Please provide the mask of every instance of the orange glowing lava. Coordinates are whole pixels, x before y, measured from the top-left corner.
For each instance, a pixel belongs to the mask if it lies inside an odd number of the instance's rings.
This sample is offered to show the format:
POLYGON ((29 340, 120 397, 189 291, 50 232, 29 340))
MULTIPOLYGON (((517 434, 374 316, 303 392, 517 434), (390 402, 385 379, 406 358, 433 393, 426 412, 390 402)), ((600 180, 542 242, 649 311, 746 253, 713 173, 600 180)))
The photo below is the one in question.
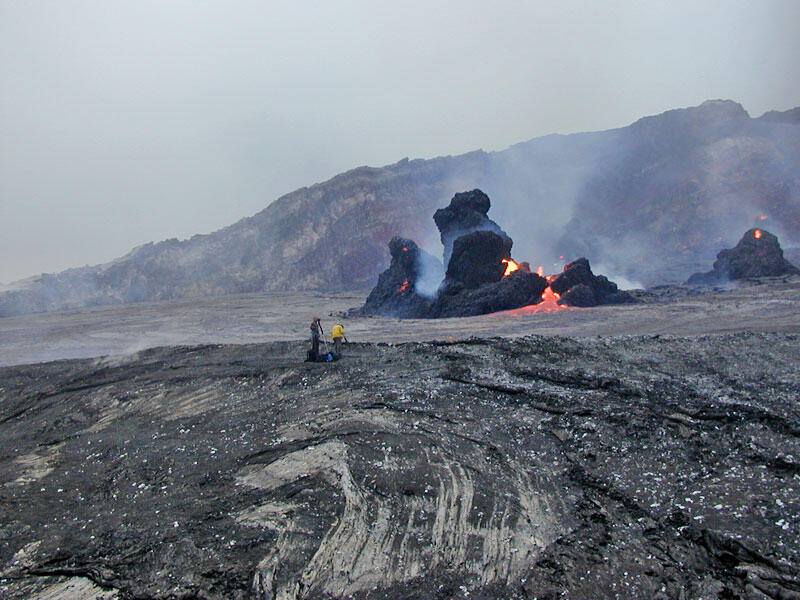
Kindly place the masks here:
MULTIPOLYGON (((542 301, 537 303, 518 308, 487 315, 491 318, 515 318, 520 316, 541 313, 548 313, 557 311, 580 310, 572 307, 558 304, 560 298, 560 294, 554 292, 548 284, 541 296, 542 301)), ((546 279, 548 283, 556 279, 556 275, 544 275, 544 270, 543 266, 539 266, 537 270, 537 275, 546 279)), ((510 269, 512 262, 515 268, 506 271, 506 275, 519 267, 515 261, 502 260, 508 264, 510 269)))
POLYGON ((409 281, 407 280, 405 280, 399 289, 399 292, 403 292, 406 291, 409 285, 409 281))
POLYGON ((507 276, 511 273, 519 269, 518 263, 511 259, 502 259, 501 262, 506 264, 506 269, 503 276, 507 276))
POLYGON ((549 285, 544 291, 541 296, 544 303, 548 303, 555 304, 559 308, 561 308, 557 303, 560 298, 560 294, 553 292, 549 285))
POLYGON ((542 302, 488 315, 491 318, 503 319, 506 318, 515 318, 528 315, 561 311, 580 310, 575 308, 558 304, 560 295, 553 292, 548 285, 542 295, 542 302))
POLYGON ((408 252, 408 248, 407 247, 403 247, 402 250, 404 252, 408 252))
POLYGON ((756 229, 754 233, 754 235, 755 239, 759 239, 762 237, 762 233, 761 230, 756 229))

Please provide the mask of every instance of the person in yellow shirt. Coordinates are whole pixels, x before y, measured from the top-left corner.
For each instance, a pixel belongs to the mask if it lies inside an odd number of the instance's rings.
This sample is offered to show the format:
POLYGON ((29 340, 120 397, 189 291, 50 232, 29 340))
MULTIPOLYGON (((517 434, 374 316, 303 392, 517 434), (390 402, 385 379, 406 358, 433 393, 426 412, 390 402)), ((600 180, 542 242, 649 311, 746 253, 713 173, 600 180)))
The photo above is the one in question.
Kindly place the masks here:
POLYGON ((336 324, 332 329, 332 337, 334 345, 334 353, 341 356, 342 348, 342 341, 348 342, 345 336, 344 338, 343 326, 340 324, 336 324))

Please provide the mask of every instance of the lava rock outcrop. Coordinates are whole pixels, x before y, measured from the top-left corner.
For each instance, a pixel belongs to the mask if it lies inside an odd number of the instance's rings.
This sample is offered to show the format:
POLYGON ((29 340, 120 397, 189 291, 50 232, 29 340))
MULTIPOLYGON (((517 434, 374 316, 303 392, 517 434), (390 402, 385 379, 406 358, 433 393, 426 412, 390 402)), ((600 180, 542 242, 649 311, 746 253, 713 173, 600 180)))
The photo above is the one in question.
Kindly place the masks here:
POLYGON ((593 274, 589 262, 586 258, 580 258, 567 264, 561 273, 550 280, 550 287, 555 293, 560 295, 559 304, 580 307, 591 307, 603 304, 620 304, 636 302, 635 298, 625 291, 620 291, 616 283, 609 281, 607 277, 593 274))
MULTIPOLYGON (((532 272, 527 262, 518 263, 516 271, 506 274, 511 258, 512 239, 487 215, 491 202, 486 194, 478 189, 455 194, 448 207, 436 211, 434 217, 444 248, 445 277, 438 288, 427 295, 422 293, 417 283, 436 269, 441 270, 442 265, 410 240, 395 237, 390 244, 391 266, 383 273, 358 314, 390 316, 405 318, 431 318, 472 316, 541 303, 549 280, 532 272)), ((605 277, 593 275, 587 258, 581 258, 568 264, 562 273, 554 278, 550 287, 561 296, 559 304, 582 307, 633 302, 637 301, 605 277)))
POLYGON ((513 309, 532 304, 536 304, 542 301, 542 295, 547 287, 546 278, 520 270, 512 273, 496 282, 483 285, 474 289, 467 289, 458 282, 445 282, 432 306, 435 318, 472 316, 513 309))
POLYGON ((776 236, 768 231, 761 229, 749 229, 734 248, 721 250, 718 254, 711 271, 704 273, 695 273, 686 282, 691 285, 713 285, 727 282, 733 280, 755 277, 763 277, 800 274, 800 270, 784 258, 783 251, 776 236))
POLYGON ((510 237, 492 220, 487 217, 491 204, 489 197, 479 189, 455 194, 448 206, 435 212, 433 218, 440 232, 440 238, 444 248, 444 264, 449 265, 455 242, 459 238, 470 233, 480 231, 490 231, 502 238, 507 254, 504 258, 510 258, 510 250, 513 243, 510 237))
POLYGON ((425 314, 430 311, 432 300, 416 292, 416 286, 423 272, 442 270, 441 263, 434 257, 420 248, 414 241, 396 236, 389 243, 391 258, 390 267, 379 275, 378 282, 367 298, 365 306, 380 307, 380 314, 391 314, 408 315, 425 314))
POLYGON ((510 241, 491 231, 476 231, 461 236, 453 242, 452 253, 448 262, 446 276, 448 280, 461 282, 466 288, 474 289, 484 284, 498 282, 502 279, 507 266, 501 261, 510 259, 510 241))

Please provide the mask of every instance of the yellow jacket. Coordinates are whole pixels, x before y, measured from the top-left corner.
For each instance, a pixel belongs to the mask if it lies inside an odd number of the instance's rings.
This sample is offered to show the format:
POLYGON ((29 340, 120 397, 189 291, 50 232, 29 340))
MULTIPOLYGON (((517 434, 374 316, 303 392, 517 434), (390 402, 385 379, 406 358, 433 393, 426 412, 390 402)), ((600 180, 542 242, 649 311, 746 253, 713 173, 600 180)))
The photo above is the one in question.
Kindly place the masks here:
POLYGON ((332 327, 332 337, 333 339, 340 338, 344 337, 343 330, 343 326, 339 324, 336 325, 332 327))

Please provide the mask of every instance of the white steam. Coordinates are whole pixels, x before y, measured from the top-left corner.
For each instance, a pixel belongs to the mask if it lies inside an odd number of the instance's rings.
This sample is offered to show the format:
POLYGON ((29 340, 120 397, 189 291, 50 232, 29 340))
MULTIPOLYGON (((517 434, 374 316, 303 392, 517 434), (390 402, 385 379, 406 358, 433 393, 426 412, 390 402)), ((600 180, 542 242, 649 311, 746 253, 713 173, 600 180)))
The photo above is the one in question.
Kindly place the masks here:
POLYGON ((445 272, 441 262, 437 260, 427 260, 421 259, 423 253, 419 253, 417 268, 418 276, 415 285, 415 291, 420 295, 430 298, 434 297, 444 279, 445 272))

